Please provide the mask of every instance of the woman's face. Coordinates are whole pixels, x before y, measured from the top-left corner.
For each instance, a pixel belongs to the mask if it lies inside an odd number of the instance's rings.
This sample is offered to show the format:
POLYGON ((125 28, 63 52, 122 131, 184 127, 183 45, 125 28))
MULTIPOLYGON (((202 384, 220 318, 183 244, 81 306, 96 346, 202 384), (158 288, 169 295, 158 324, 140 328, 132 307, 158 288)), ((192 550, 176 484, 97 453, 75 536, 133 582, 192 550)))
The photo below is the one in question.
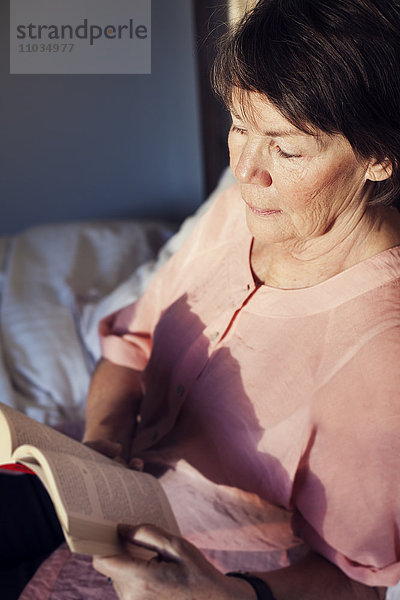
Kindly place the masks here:
POLYGON ((244 116, 238 103, 232 107, 232 126, 228 138, 231 167, 240 185, 242 197, 246 205, 247 224, 255 239, 263 243, 281 244, 291 247, 304 244, 333 230, 341 237, 346 235, 346 229, 352 226, 364 210, 368 186, 366 182, 369 177, 369 163, 356 157, 348 141, 340 135, 329 136, 322 133, 315 136, 301 132, 288 122, 272 105, 255 93, 249 93, 253 112, 251 119, 244 116))

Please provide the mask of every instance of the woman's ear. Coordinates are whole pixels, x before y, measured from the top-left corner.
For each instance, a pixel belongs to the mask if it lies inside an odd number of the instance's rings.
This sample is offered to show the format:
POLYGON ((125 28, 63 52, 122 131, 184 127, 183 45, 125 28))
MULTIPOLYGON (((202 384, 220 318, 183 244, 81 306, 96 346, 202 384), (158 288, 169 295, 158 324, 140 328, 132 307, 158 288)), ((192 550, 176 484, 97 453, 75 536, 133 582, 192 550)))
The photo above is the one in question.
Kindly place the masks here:
POLYGON ((383 181, 391 177, 393 170, 392 162, 388 159, 383 160, 385 161, 380 162, 376 160, 370 162, 369 166, 366 173, 366 179, 377 182, 379 181, 383 181))

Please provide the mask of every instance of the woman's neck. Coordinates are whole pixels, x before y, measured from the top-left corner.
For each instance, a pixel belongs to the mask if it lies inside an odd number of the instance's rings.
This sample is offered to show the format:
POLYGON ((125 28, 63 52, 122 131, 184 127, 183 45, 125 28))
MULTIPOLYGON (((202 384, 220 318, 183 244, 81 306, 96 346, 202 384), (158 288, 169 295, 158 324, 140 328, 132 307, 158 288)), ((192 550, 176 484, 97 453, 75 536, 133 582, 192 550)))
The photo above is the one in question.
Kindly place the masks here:
POLYGON ((347 224, 341 231, 334 227, 324 235, 306 242, 293 245, 285 245, 263 244, 254 239, 251 254, 251 266, 256 278, 268 286, 283 289, 295 289, 313 286, 334 276, 356 264, 381 252, 400 244, 400 214, 395 208, 376 206, 363 213, 362 217, 351 224, 347 224))

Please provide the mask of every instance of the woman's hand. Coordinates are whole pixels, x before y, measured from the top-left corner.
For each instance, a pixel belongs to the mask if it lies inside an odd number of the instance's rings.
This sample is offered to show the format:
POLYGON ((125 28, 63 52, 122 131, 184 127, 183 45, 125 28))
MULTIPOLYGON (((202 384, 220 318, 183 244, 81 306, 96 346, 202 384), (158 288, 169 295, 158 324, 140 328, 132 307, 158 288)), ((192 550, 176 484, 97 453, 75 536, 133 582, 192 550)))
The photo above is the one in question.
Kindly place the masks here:
POLYGON ((126 465, 126 462, 123 457, 123 444, 120 442, 115 442, 111 440, 107 439, 98 439, 94 440, 89 440, 84 442, 85 445, 99 453, 120 463, 126 465))
POLYGON ((142 392, 141 387, 141 372, 114 364, 106 359, 101 359, 97 365, 91 381, 87 400, 86 413, 86 423, 83 441, 86 445, 107 456, 129 466, 131 445, 135 430, 142 392))
POLYGON ((154 526, 149 525, 133 526, 121 525, 118 529, 126 554, 105 558, 94 558, 94 568, 111 579, 120 600, 158 600, 162 598, 172 598, 174 600, 254 600, 256 596, 253 590, 245 581, 225 576, 206 560, 197 548, 182 538, 170 534, 154 526), (154 552, 155 557, 148 561, 135 558, 136 548, 145 548, 154 552))
POLYGON ((131 458, 127 461, 124 459, 123 452, 123 444, 120 442, 114 442, 108 439, 99 439, 86 441, 83 443, 90 448, 116 461, 133 470, 139 471, 143 471, 144 465, 143 460, 135 457, 131 458))
MULTIPOLYGON (((241 579, 225 576, 206 560, 199 550, 184 539, 170 534, 154 526, 144 525, 137 527, 122 525, 118 529, 125 550, 125 554, 107 558, 94 558, 93 565, 100 572, 113 580, 113 584, 120 600, 158 600, 162 598, 177 600, 256 600, 256 593, 249 584, 241 579), (135 548, 145 548, 154 552, 154 557, 147 561, 135 557, 135 548)), ((277 600, 362 600, 382 600, 385 596, 386 588, 372 588, 351 580, 335 566, 320 556, 311 553, 294 565, 266 573, 256 575, 263 577, 270 587, 277 600)))

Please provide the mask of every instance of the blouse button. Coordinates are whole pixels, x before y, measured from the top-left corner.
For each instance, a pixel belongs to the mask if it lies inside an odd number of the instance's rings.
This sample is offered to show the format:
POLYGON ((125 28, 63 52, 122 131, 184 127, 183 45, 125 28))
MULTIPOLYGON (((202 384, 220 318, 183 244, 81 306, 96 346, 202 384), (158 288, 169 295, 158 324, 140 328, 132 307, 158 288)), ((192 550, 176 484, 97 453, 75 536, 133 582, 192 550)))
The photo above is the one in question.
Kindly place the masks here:
POLYGON ((213 342, 218 338, 219 334, 219 332, 214 332, 210 337, 210 341, 213 342))
POLYGON ((177 387, 176 391, 178 396, 181 397, 184 393, 185 389, 183 385, 181 384, 180 383, 177 387))

